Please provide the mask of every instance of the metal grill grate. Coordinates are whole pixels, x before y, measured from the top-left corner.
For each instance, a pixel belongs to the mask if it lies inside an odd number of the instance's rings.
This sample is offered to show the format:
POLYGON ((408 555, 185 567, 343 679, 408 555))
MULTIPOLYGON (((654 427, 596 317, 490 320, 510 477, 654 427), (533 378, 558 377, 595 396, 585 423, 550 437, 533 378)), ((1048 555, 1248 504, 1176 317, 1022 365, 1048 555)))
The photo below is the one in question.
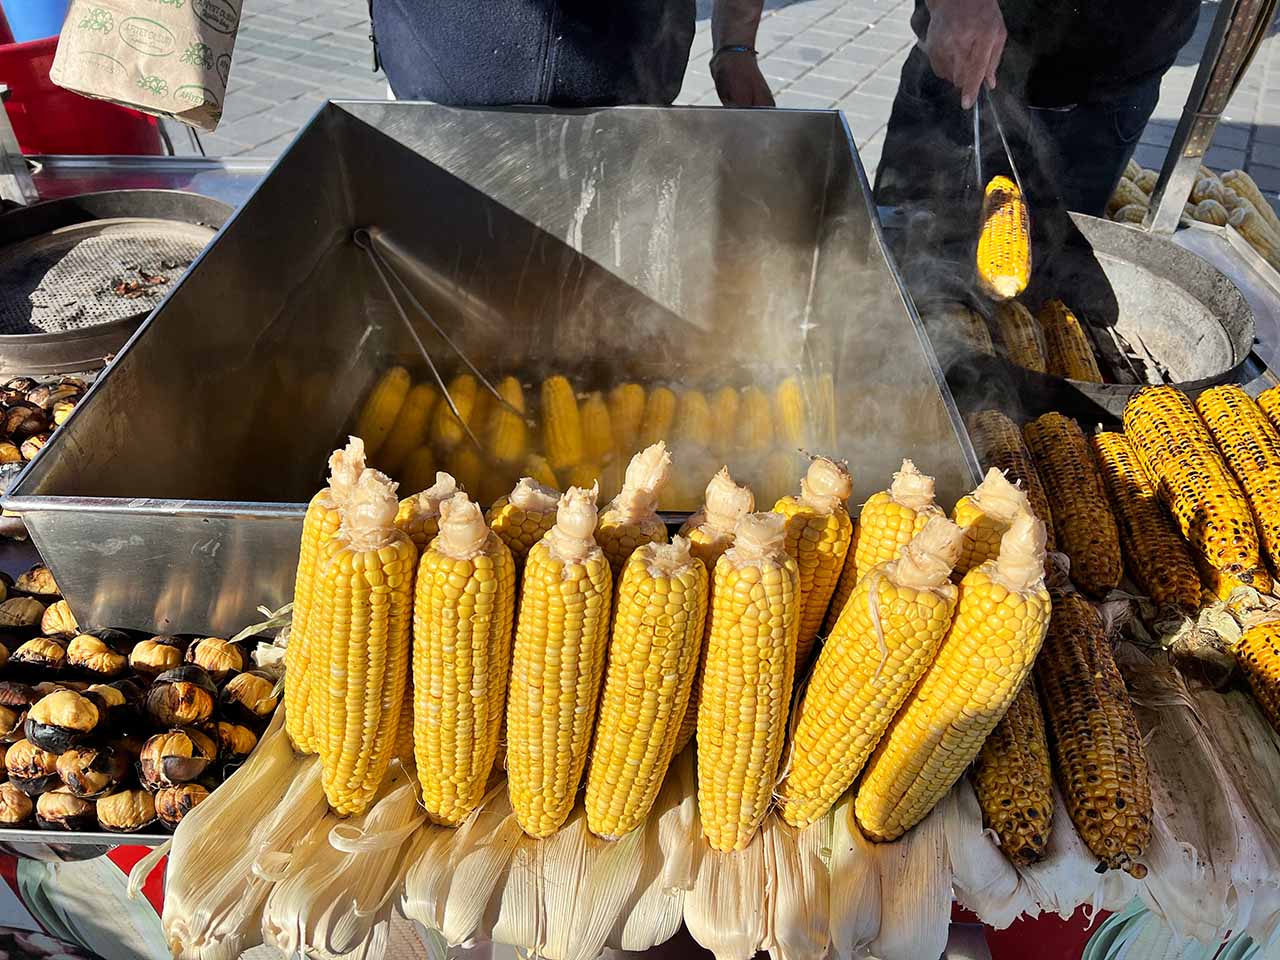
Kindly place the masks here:
POLYGON ((160 301, 213 236, 212 229, 160 219, 97 220, 69 227, 0 249, 0 335, 54 333, 82 330, 147 313, 160 301))

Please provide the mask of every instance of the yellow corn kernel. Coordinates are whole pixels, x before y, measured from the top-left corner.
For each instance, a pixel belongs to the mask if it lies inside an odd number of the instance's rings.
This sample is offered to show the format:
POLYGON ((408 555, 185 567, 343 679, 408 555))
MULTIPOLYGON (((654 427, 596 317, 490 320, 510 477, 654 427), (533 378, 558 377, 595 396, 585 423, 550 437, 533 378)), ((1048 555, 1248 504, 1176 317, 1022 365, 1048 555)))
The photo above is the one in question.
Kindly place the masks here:
POLYGON ((710 402, 711 419, 713 424, 711 447, 713 454, 718 458, 729 457, 734 451, 736 438, 734 429, 738 422, 740 399, 737 389, 727 386, 719 389, 712 395, 710 402))
POLYGON ((1087 332, 1073 312, 1061 300, 1051 299, 1042 306, 1037 319, 1043 334, 1046 350, 1045 355, 1048 373, 1075 380, 1098 383, 1103 381, 1087 332))
POLYGON ((580 413, 572 385, 565 377, 556 375, 544 381, 541 388, 541 409, 543 432, 543 444, 548 463, 556 472, 581 463, 584 455, 582 426, 580 413))
POLYGON ((642 449, 649 447, 658 442, 670 439, 677 405, 677 399, 673 391, 665 387, 656 387, 648 394, 639 433, 639 444, 642 449))
POLYGON ((375 456, 389 435, 411 386, 410 374, 404 367, 396 366, 388 370, 369 393, 357 421, 356 434, 364 440, 366 455, 371 458, 375 456))
POLYGON ((640 431, 646 405, 645 389, 636 383, 623 383, 610 390, 608 401, 611 425, 614 433, 616 445, 615 455, 627 460, 640 449, 640 431))
POLYGON ((971 415, 966 422, 980 464, 985 468, 1000 469, 1010 481, 1018 483, 1027 495, 1033 514, 1045 523, 1047 540, 1046 547, 1050 553, 1057 550, 1052 515, 1042 482, 1023 440, 1021 431, 1008 417, 996 410, 984 410, 971 415))
POLYGON ((560 495, 558 491, 526 477, 520 479, 509 495, 496 501, 489 509, 485 519, 494 532, 507 545, 515 560, 517 571, 522 568, 529 551, 554 526, 560 495))
POLYGON ((1280 432, 1280 385, 1263 391, 1257 398, 1258 405, 1271 423, 1280 432))
POLYGON ((773 398, 774 416, 773 421, 776 427, 776 441, 779 445, 797 447, 805 441, 805 400, 799 380, 795 377, 787 377, 781 381, 775 389, 773 398))
POLYGON ((608 560, 616 580, 633 551, 644 543, 665 542, 667 538, 666 525, 657 512, 660 497, 670 475, 671 459, 664 443, 658 442, 636 454, 628 465, 621 492, 600 515, 595 537, 608 560))
MULTIPOLYGON (((930 518, 944 516, 943 512, 934 502, 934 478, 920 473, 911 460, 903 460, 900 470, 895 473, 889 488, 871 496, 863 506, 859 516, 850 550, 853 564, 845 566, 850 571, 846 590, 844 583, 837 589, 845 591, 839 605, 852 593, 853 586, 875 566, 897 559, 902 550, 923 528, 930 518)), ((834 602, 829 625, 833 627, 840 611, 834 602)))
POLYGON ((1037 321, 1023 305, 1015 301, 997 304, 994 313, 995 326, 1000 338, 1004 354, 1010 362, 1029 370, 1041 373, 1047 372, 1044 338, 1037 321))
POLYGON ((525 461, 523 469, 524 475, 544 486, 556 489, 559 481, 547 462, 544 458, 532 453, 525 461))
POLYGON ((710 445, 714 431, 710 407, 705 394, 696 390, 686 390, 679 395, 672 433, 673 444, 685 444, 692 448, 705 449, 710 445))
POLYGON ((442 397, 435 407, 431 420, 431 440, 436 447, 446 452, 467 439, 466 426, 471 424, 480 389, 474 377, 467 372, 453 378, 447 385, 447 397, 442 397), (450 399, 457 410, 457 416, 450 406, 450 399))
POLYGON ((421 552, 437 535, 441 504, 455 495, 460 489, 454 477, 444 472, 437 472, 433 486, 400 501, 395 519, 395 526, 409 537, 421 552))
POLYGON ((954 567, 961 576, 973 568, 998 557, 1001 540, 1016 516, 1030 509, 1025 494, 1012 485, 999 470, 992 467, 976 489, 957 503, 951 517, 964 532, 964 538, 959 559, 954 567))
POLYGON ((977 249, 977 270, 980 283, 993 299, 1007 300, 1019 295, 1026 288, 1031 271, 1030 224, 1027 206, 1016 184, 1008 178, 998 175, 988 182, 985 190, 981 228, 977 249))
POLYGON ((437 389, 432 385, 423 383, 414 386, 407 393, 392 427, 384 443, 379 447, 378 458, 379 469, 393 476, 398 475, 411 451, 425 442, 427 424, 438 395, 437 389))
POLYGON ((742 392, 740 404, 737 435, 739 448, 745 453, 762 452, 772 446, 774 437, 773 423, 770 400, 766 394, 755 386, 748 386, 742 392))
POLYGON ((496 388, 503 401, 510 406, 494 403, 487 419, 484 440, 487 451, 495 462, 505 464, 519 464, 528 453, 528 429, 524 415, 526 410, 523 387, 515 376, 507 376, 500 381, 496 388))
POLYGON ((598 392, 593 392, 586 397, 581 406, 581 416, 583 439, 584 458, 588 462, 599 464, 615 454, 616 440, 613 433, 609 410, 602 395, 598 392))
POLYGON ((1256 700, 1273 727, 1280 733, 1280 621, 1271 620, 1254 625, 1244 631, 1235 649, 1236 660, 1247 679, 1256 700))

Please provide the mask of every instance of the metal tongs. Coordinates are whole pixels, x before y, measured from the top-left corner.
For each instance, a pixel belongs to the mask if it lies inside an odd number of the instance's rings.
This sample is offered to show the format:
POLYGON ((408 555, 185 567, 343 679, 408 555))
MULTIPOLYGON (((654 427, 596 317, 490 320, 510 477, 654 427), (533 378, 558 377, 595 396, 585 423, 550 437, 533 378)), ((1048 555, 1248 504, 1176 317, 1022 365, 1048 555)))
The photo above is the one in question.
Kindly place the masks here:
POLYGON ((1020 177, 995 102, 995 98, 984 83, 974 103, 973 112, 974 160, 979 189, 985 189, 986 179, 983 175, 980 106, 985 97, 992 117, 1008 164, 1014 181, 1024 199, 1027 195, 1020 177))

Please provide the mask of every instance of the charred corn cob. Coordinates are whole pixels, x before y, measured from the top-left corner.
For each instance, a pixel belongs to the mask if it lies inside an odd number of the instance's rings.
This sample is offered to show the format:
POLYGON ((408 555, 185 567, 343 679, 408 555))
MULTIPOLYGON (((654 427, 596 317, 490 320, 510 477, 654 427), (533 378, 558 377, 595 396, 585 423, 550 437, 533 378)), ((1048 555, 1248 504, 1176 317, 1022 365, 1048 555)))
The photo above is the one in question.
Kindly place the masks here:
POLYGON ((614 387, 610 392, 608 403, 611 423, 617 447, 615 451, 616 456, 628 459, 640 449, 639 437, 641 424, 646 406, 646 395, 643 387, 634 383, 625 383, 614 387))
POLYGON ((560 500, 556 524, 530 551, 523 573, 508 697, 506 725, 508 785, 513 810, 522 829, 532 837, 546 837, 560 828, 572 809, 587 758, 607 649, 613 581, 606 558, 591 536, 596 524, 595 492, 572 488, 560 500))
POLYGON ((650 391, 647 397, 639 433, 639 445, 641 449, 649 447, 658 442, 670 439, 677 406, 677 398, 673 391, 668 388, 659 386, 650 391))
POLYGON ((581 416, 572 385, 565 377, 556 375, 544 381, 541 388, 541 408, 544 450, 549 464, 557 472, 578 464, 584 459, 584 446, 581 416))
POLYGON ((785 519, 779 515, 755 513, 744 517, 736 527, 734 544, 718 561, 714 575, 710 621, 703 663, 697 737, 697 795, 703 831, 711 847, 722 852, 746 847, 769 809, 785 736, 800 615, 799 570, 785 550, 785 519))
POLYGON ((538 455, 532 454, 525 460, 523 470, 525 475, 540 484, 553 489, 557 488, 558 480, 545 459, 538 455))
POLYGON ((1235 649, 1236 659, 1247 679, 1257 702, 1274 728, 1280 733, 1280 621, 1273 620, 1255 625, 1244 631, 1235 649))
POLYGON ((427 426, 438 392, 434 386, 424 383, 413 386, 407 393, 385 442, 380 446, 378 457, 379 468, 390 475, 398 475, 410 453, 426 441, 427 426))
POLYGON ((1263 391, 1257 398, 1258 405, 1271 423, 1280 432, 1280 385, 1263 391))
POLYGON ((728 457, 735 449, 735 432, 731 427, 739 422, 740 395, 735 388, 726 386, 719 389, 712 395, 710 403, 712 421, 715 426, 711 440, 711 448, 714 455, 719 458, 728 457))
POLYGON ((962 576, 973 568, 998 557, 1001 540, 1016 516, 1029 509, 1026 495, 1018 489, 997 469, 991 468, 977 488, 958 502, 953 510, 952 519, 965 532, 959 559, 955 565, 955 571, 962 576))
POLYGON ((511 493, 490 506, 485 519, 493 531, 506 545, 512 554, 517 572, 522 568, 530 550, 546 535, 555 524, 560 495, 556 489, 540 484, 527 476, 519 480, 511 493))
POLYGON ((1226 590, 1234 583, 1247 584, 1268 593, 1272 584, 1263 564, 1259 539, 1249 504, 1188 397, 1173 387, 1144 387, 1127 402, 1123 418, 1125 433, 1138 460, 1162 501, 1169 507, 1182 534, 1208 566, 1219 572, 1226 590))
POLYGON ((1118 528, 1090 446, 1076 422, 1057 413, 1046 413, 1025 427, 1025 437, 1050 501, 1059 547, 1070 557, 1072 579, 1086 592, 1100 597, 1117 587, 1123 574, 1118 528))
POLYGON ((411 386, 410 374, 404 367, 396 366, 388 370, 369 393, 357 421, 356 435, 364 440, 366 456, 373 458, 385 442, 390 433, 411 386))
POLYGON ((1060 299, 1051 299, 1042 306, 1037 319, 1042 331, 1046 348, 1045 359, 1049 373, 1075 380, 1099 383, 1103 381, 1087 332, 1072 311, 1060 299))
POLYGON ((289 644, 286 649, 286 677, 285 681, 286 729, 296 748, 303 752, 315 752, 315 717, 309 701, 311 685, 316 679, 320 665, 311 665, 315 644, 312 618, 318 561, 328 543, 338 536, 343 510, 365 465, 363 440, 351 436, 346 447, 333 453, 329 459, 330 475, 327 486, 312 498, 305 515, 295 580, 293 615, 289 644))
POLYGON ((433 449, 428 445, 423 445, 410 452, 399 472, 400 492, 411 494, 424 490, 433 483, 436 476, 436 459, 433 449))
POLYGON ((1147 871, 1138 861, 1150 841, 1152 808, 1147 764, 1136 719, 1097 611, 1080 594, 1054 594, 1050 627, 1036 670, 1045 709, 1057 778, 1068 813, 1088 848, 1107 868, 1124 869, 1140 879, 1147 871))
POLYGON ((1026 288, 1031 272, 1030 221, 1026 204, 1016 184, 1008 178, 998 175, 988 183, 985 190, 981 228, 977 248, 977 272, 980 283, 993 299, 1007 300, 1019 295, 1026 288))
POLYGON ((487 419, 484 439, 486 450, 494 461, 505 464, 517 464, 524 460, 528 451, 528 427, 523 416, 526 410, 523 387, 515 376, 506 376, 497 385, 498 393, 508 406, 494 403, 487 419))
POLYGON ((660 441, 637 453, 628 465, 622 490, 599 517, 596 538, 607 559, 616 579, 632 552, 644 543, 665 542, 667 538, 666 526, 657 512, 660 495, 669 478, 672 461, 664 443, 660 441))
POLYGON ((846 465, 821 457, 814 457, 801 483, 801 495, 781 498, 773 510, 787 518, 785 548, 797 564, 800 575, 801 611, 795 658, 797 670, 805 668, 842 569, 852 539, 853 525, 844 504, 852 492, 852 481, 846 465))
POLYGON ((1027 496, 1033 514, 1046 524, 1047 551, 1057 550, 1052 514, 1041 479, 1023 441, 1022 433, 1016 425, 999 411, 987 410, 970 415, 967 422, 970 435, 980 463, 985 468, 994 467, 1002 471, 1011 482, 1019 482, 1027 496))
POLYGON ((1131 158, 1127 161, 1122 177, 1133 180, 1143 171, 1143 167, 1135 160, 1131 158))
POLYGON ((999 558, 970 571, 961 581, 955 617, 935 659, 905 702, 867 764, 855 797, 855 816, 864 833, 875 840, 894 840, 924 818, 961 776, 1020 689, 1042 643, 1049 618, 1050 600, 1043 582, 1044 546, 1043 525, 1026 513, 1016 519, 1004 537, 999 558))
POLYGON ((775 389, 773 399, 774 409, 775 441, 782 446, 797 447, 805 441, 805 398, 799 381, 794 375, 783 379, 775 389))
POLYGON ((683 444, 693 448, 705 450, 711 442, 713 430, 710 406, 704 393, 697 390, 684 390, 679 396, 672 433, 672 444, 683 444))
POLYGON ((1199 606, 1200 581, 1191 552, 1159 500, 1153 487, 1141 469, 1132 447, 1123 433, 1103 432, 1092 437, 1092 444, 1120 531, 1123 555, 1129 572, 1139 587, 1158 605, 1174 607, 1193 614, 1199 606))
POLYGON ((1134 181, 1127 178, 1121 178, 1107 203, 1107 212, 1111 213, 1127 205, 1139 205, 1145 207, 1149 205, 1150 197, 1139 188, 1134 181))
POLYGON ((876 566, 859 583, 817 659, 795 722, 789 771, 780 788, 783 818, 795 827, 805 827, 823 816, 856 778, 897 711, 936 654, 954 613, 958 590, 949 580, 964 535, 956 525, 942 517, 933 517, 896 560, 876 566))
POLYGON ((515 602, 514 563, 506 544, 486 527, 479 506, 460 493, 440 504, 439 535, 422 555, 418 568, 415 595, 413 642, 413 732, 414 754, 424 807, 432 821, 452 826, 459 824, 480 804, 496 754, 504 707, 511 652, 515 602))
POLYGON ((459 445, 464 439, 468 439, 467 433, 473 418, 480 388, 475 378, 468 372, 454 377, 447 386, 448 397, 444 397, 436 404, 431 419, 431 440, 439 450, 448 451, 459 445), (450 405, 451 399, 457 414, 450 405))
POLYGON ((671 544, 644 544, 629 557, 620 580, 603 690, 587 776, 585 807, 590 831, 611 840, 630 832, 644 821, 656 798, 671 760, 697 668, 706 612, 708 575, 703 563, 691 555, 687 539, 677 536, 671 544))
POLYGON ((602 395, 598 392, 593 392, 586 397, 581 406, 581 415, 584 459, 588 462, 600 464, 615 454, 616 440, 614 436, 608 407, 602 395))
POLYGON ((769 398, 756 386, 747 386, 742 392, 737 427, 738 445, 744 453, 764 451, 773 444, 774 430, 769 398))
POLYGON ((996 304, 994 312, 995 326, 1006 357, 1013 363, 1026 369, 1042 373, 1047 372, 1044 339, 1038 323, 1025 306, 1015 301, 996 304))
POLYGON ((932 337, 938 342, 957 341, 971 352, 994 355, 995 351, 991 335, 985 320, 979 313, 963 303, 947 302, 924 312, 922 318, 932 337))
POLYGON ((984 743, 975 763, 974 784, 985 826, 994 831, 1007 858, 1018 867, 1042 860, 1049 841, 1054 803, 1051 769, 1043 714, 1032 677, 1028 677, 1006 713, 984 743))

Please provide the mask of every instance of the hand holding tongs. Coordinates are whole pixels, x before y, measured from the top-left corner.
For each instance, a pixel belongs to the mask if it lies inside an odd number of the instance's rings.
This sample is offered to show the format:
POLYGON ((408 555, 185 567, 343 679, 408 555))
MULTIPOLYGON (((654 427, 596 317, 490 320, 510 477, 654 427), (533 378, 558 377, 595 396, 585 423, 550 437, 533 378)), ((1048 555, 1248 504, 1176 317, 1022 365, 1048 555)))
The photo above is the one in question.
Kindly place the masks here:
POLYGON ((986 180, 983 175, 982 160, 981 117, 981 104, 985 98, 995 125, 1002 148, 1014 181, 1022 195, 1026 196, 996 105, 995 100, 988 87, 984 84, 980 89, 973 107, 974 160, 977 178, 980 187, 985 187, 986 180))

